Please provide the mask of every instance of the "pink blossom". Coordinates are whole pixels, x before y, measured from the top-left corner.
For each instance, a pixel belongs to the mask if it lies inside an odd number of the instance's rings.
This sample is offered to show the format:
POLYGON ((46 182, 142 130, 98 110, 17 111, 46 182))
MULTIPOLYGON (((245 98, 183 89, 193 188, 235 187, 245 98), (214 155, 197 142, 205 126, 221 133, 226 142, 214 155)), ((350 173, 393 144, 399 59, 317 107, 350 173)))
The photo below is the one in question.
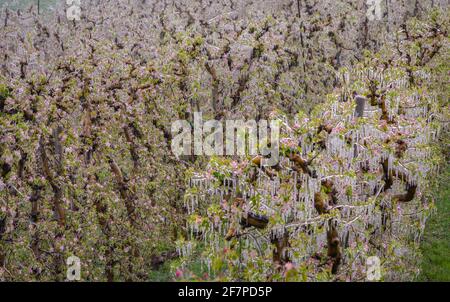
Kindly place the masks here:
POLYGON ((178 278, 179 278, 183 276, 183 271, 181 269, 177 269, 175 274, 177 279, 178 278))
POLYGON ((339 125, 337 126, 334 128, 333 128, 332 132, 335 133, 339 133, 344 131, 345 129, 343 126, 339 125))
POLYGON ((296 144, 294 140, 290 138, 283 138, 279 141, 281 141, 281 143, 291 148, 295 148, 296 146, 296 144))
POLYGON ((286 271, 291 271, 289 270, 295 269, 295 265, 291 262, 289 262, 285 264, 285 267, 286 271))
POLYGON ((231 164, 231 168, 232 166, 233 170, 236 170, 238 167, 238 163, 236 161, 232 161, 231 164))

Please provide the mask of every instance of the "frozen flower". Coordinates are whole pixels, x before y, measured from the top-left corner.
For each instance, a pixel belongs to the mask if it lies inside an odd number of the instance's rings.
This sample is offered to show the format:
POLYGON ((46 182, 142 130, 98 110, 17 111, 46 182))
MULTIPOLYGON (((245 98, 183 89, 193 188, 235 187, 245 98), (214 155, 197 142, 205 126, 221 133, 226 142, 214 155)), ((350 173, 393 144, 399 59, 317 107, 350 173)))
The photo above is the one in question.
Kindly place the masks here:
POLYGON ((231 168, 232 166, 233 170, 236 170, 238 167, 238 163, 236 161, 232 161, 231 164, 231 168))
POLYGON ((290 138, 283 138, 279 141, 283 144, 291 148, 295 148, 296 146, 296 144, 294 140, 290 138))
POLYGON ((332 131, 332 133, 340 133, 344 131, 345 129, 346 128, 341 125, 337 125, 339 126, 334 127, 332 131))
POLYGON ((286 271, 291 271, 289 270, 295 269, 295 265, 291 262, 289 262, 285 264, 285 267, 286 271))
POLYGON ((301 125, 300 124, 296 122, 292 127, 293 130, 297 130, 300 129, 301 125))
POLYGON ((175 273, 176 278, 181 278, 183 275, 183 271, 181 269, 177 269, 175 273))

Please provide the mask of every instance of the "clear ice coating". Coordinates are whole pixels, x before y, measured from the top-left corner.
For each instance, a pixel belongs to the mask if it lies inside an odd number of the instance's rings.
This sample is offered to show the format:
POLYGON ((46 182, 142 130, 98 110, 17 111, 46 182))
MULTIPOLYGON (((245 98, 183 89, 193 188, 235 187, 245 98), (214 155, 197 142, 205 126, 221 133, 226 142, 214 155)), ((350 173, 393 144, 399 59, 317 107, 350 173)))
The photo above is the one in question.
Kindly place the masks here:
MULTIPOLYGON (((189 187, 198 189, 196 195, 190 196, 186 205, 189 213, 194 213, 197 207, 199 215, 206 215, 201 209, 217 202, 223 206, 221 214, 222 223, 213 222, 213 215, 207 214, 210 225, 208 232, 195 225, 189 227, 196 233, 201 233, 204 238, 216 252, 224 243, 223 239, 232 228, 238 235, 239 241, 247 247, 256 251, 271 250, 271 238, 283 238, 287 233, 296 238, 305 238, 287 251, 292 262, 298 263, 323 250, 327 244, 326 229, 330 219, 336 223, 342 246, 346 247, 358 244, 367 245, 370 240, 383 242, 384 228, 399 234, 411 232, 416 242, 420 240, 425 225, 426 217, 419 209, 421 205, 417 203, 397 204, 395 200, 399 194, 405 194, 405 188, 413 186, 420 192, 423 180, 433 168, 427 161, 430 157, 429 143, 438 136, 439 127, 434 128, 425 122, 429 119, 428 102, 433 100, 434 96, 408 93, 408 81, 404 77, 390 76, 391 82, 386 81, 381 72, 370 70, 368 76, 378 80, 380 84, 403 92, 392 98, 386 97, 387 122, 397 118, 398 122, 386 127, 380 119, 382 109, 367 103, 363 115, 356 124, 350 103, 341 103, 338 98, 329 105, 329 110, 324 110, 322 119, 333 126, 332 131, 322 136, 324 148, 308 165, 315 173, 306 173, 287 157, 281 155, 278 170, 251 166, 238 178, 233 169, 229 169, 231 177, 226 177, 218 189, 212 180, 196 175, 190 180, 189 187), (241 219, 250 212, 272 218, 267 229, 240 227, 241 219), (328 215, 319 215, 315 208, 315 197, 318 193, 324 195, 334 194, 338 201, 335 205, 328 203, 328 215), (400 157, 397 153, 399 135, 408 147, 400 157), (384 209, 394 209, 397 216, 389 221, 385 221, 384 209), (419 224, 419 232, 398 226, 415 222, 419 224), (422 118, 423 122, 405 124, 408 119, 422 118), (236 198, 242 198, 246 205, 237 205, 236 198), (333 184, 332 188, 323 187, 326 180, 333 184), (382 162, 386 162, 386 172, 382 166, 382 162)), ((312 158, 317 149, 317 141, 311 141, 311 137, 317 132, 316 128, 309 128, 308 133, 295 134, 285 120, 288 135, 302 147, 299 153, 303 159, 312 158)), ((211 258, 205 257, 205 264, 211 270, 211 258)), ((189 253, 191 247, 187 246, 179 252, 189 253)), ((346 74, 342 77, 348 82, 351 76, 346 74)), ((245 261, 249 256, 247 252, 241 255, 245 261)))

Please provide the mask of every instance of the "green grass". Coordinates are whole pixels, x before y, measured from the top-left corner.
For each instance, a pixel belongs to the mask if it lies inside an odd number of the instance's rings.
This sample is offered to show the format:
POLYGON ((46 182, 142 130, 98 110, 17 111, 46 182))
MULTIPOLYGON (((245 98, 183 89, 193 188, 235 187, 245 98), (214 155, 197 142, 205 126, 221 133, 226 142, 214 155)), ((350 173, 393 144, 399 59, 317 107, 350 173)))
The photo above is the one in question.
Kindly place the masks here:
POLYGON ((423 257, 420 275, 418 281, 450 281, 450 188, 449 184, 450 178, 450 169, 448 166, 446 170, 442 175, 436 190, 436 202, 437 212, 428 220, 421 246, 423 257))
POLYGON ((150 271, 148 281, 155 282, 165 282, 173 280, 173 274, 171 274, 170 266, 170 262, 162 265, 159 269, 150 271))
MULTIPOLYGON (((180 257, 166 262, 157 269, 150 271, 149 276, 149 281, 154 282, 180 281, 184 281, 184 278, 179 279, 175 278, 174 268, 182 268, 180 257)), ((187 262, 185 266, 185 270, 189 272, 190 278, 193 278, 189 281, 200 281, 206 272, 206 267, 202 265, 201 258, 201 252, 205 249, 203 243, 199 243, 194 250, 194 251, 190 258, 190 261, 187 262)), ((167 247, 161 247, 162 252, 166 248, 167 251, 167 247)))
MULTIPOLYGON (((9 0, 0 0, 0 8, 4 6, 5 4, 8 8, 13 9, 24 9, 28 8, 31 4, 37 5, 38 1, 36 0, 17 0, 13 1, 9 0)), ((57 0, 40 0, 40 8, 43 12, 44 11, 50 7, 54 6, 59 1, 57 0)), ((65 6, 65 0, 61 1, 65 6)))

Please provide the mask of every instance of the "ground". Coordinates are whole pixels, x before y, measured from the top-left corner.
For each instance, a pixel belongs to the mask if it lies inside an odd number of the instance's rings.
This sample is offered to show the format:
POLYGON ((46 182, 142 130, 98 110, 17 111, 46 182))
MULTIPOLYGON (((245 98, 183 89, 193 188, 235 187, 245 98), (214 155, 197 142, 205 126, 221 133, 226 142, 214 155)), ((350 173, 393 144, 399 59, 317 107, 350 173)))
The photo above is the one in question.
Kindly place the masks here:
POLYGON ((437 185, 436 204, 437 210, 435 214, 431 216, 427 224, 421 245, 421 249, 423 254, 423 259, 421 273, 419 277, 419 281, 450 281, 450 188, 449 184, 450 176, 450 169, 447 165, 446 171, 440 176, 438 187, 437 185))

